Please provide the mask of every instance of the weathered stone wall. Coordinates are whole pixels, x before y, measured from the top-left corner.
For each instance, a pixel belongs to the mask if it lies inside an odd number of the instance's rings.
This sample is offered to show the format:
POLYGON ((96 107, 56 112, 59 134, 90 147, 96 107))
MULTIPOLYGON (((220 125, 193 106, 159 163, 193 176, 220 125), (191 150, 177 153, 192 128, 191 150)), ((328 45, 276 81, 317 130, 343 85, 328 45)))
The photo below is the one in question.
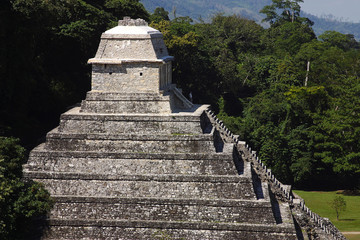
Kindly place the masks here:
POLYGON ((111 176, 83 174, 35 174, 30 176, 35 180, 42 182, 52 195, 92 196, 95 197, 109 196, 116 197, 141 197, 164 198, 185 198, 224 199, 246 199, 251 200, 256 198, 253 188, 252 183, 249 179, 241 178, 211 177, 199 179, 195 177, 163 176, 156 178, 149 176, 121 176, 117 177, 111 176))
POLYGON ((65 151, 96 151, 105 152, 107 151, 114 152, 187 152, 191 153, 200 152, 211 151, 215 152, 213 140, 213 136, 209 134, 191 135, 136 135, 131 133, 122 135, 106 134, 90 134, 68 133, 62 133, 55 129, 47 134, 47 138, 46 149, 50 150, 65 151))
POLYGON ((269 201, 246 201, 242 200, 236 201, 221 200, 181 199, 166 200, 162 199, 146 198, 94 198, 90 198, 86 197, 82 198, 61 197, 56 199, 56 203, 52 213, 54 217, 61 216, 65 219, 69 220, 74 219, 96 219, 119 220, 123 219, 142 220, 174 221, 205 222, 258 223, 259 221, 263 224, 276 224, 272 211, 272 207, 269 201))
POLYGON ((236 169, 231 155, 223 155, 218 159, 203 159, 201 158, 193 160, 187 159, 175 159, 177 160, 167 159, 172 156, 159 157, 158 159, 144 159, 134 158, 128 159, 119 157, 117 158, 102 156, 96 157, 92 157, 85 153, 81 157, 44 154, 39 156, 32 156, 32 161, 28 169, 32 170, 43 171, 72 172, 74 171, 91 173, 95 174, 101 172, 109 175, 132 174, 135 172, 138 174, 169 174, 206 175, 220 175, 237 174, 237 169, 236 169))
POLYGON ((166 47, 162 38, 162 34, 158 34, 153 37, 150 36, 127 35, 120 36, 105 34, 102 35, 102 39, 97 52, 95 58, 100 59, 141 59, 145 60, 158 59, 168 56, 168 52, 166 47))
POLYGON ((132 133, 136 132, 142 134, 201 134, 201 128, 199 128, 199 122, 166 122, 168 121, 159 122, 155 120, 145 121, 138 120, 138 121, 124 119, 120 120, 111 120, 103 121, 81 118, 76 119, 66 120, 62 119, 60 125, 61 131, 67 132, 88 133, 104 133, 121 134, 132 133))
POLYGON ((255 239, 278 240, 293 240, 298 239, 290 227, 271 227, 263 225, 251 224, 244 225, 236 224, 226 224, 221 225, 214 223, 176 223, 169 222, 165 224, 161 222, 152 221, 136 222, 117 222, 116 226, 110 223, 97 221, 97 224, 88 227, 80 226, 83 222, 74 220, 66 222, 67 226, 61 226, 66 223, 58 221, 51 223, 54 225, 46 238, 50 240, 61 239, 80 239, 87 236, 94 236, 95 239, 106 239, 110 240, 129 239, 184 239, 188 240, 209 239, 255 239), (148 228, 149 225, 154 226, 154 228, 148 228))
POLYGON ((80 108, 74 108, 61 115, 59 128, 59 132, 86 133, 96 133, 119 134, 137 133, 140 134, 173 134, 177 135, 194 134, 201 134, 205 131, 202 127, 198 116, 169 116, 149 114, 147 115, 131 115, 125 116, 100 114, 96 115, 85 113, 80 114, 80 108))
POLYGON ((171 62, 167 62, 167 63, 161 66, 160 69, 160 89, 164 89, 171 84, 172 84, 172 66, 171 62))
POLYGON ((168 51, 165 44, 163 39, 161 35, 161 39, 160 37, 154 37, 151 39, 153 46, 154 49, 156 54, 156 57, 160 59, 168 56, 168 51))
POLYGON ((115 92, 106 92, 92 91, 88 92, 86 100, 82 100, 80 112, 87 113, 126 113, 130 114, 134 113, 139 114, 152 114, 156 113, 163 114, 169 114, 174 112, 185 111, 201 112, 208 108, 208 105, 195 105, 190 102, 182 95, 180 91, 171 85, 169 85, 166 89, 162 89, 161 94, 157 93, 139 93, 115 92))
POLYGON ((122 64, 93 64, 92 77, 92 91, 118 92, 131 93, 159 93, 160 85, 160 63, 132 63, 130 64, 124 63, 122 64))
MULTIPOLYGON (((112 99, 102 99, 88 98, 81 103, 81 112, 90 113, 137 113, 135 114, 144 113, 161 113, 159 114, 167 113, 171 113, 171 105, 169 101, 170 96, 145 97, 138 94, 133 94, 136 96, 129 97, 129 94, 125 94, 121 97, 119 97, 112 99)), ((104 96, 98 92, 89 92, 93 96, 95 95, 104 96)))

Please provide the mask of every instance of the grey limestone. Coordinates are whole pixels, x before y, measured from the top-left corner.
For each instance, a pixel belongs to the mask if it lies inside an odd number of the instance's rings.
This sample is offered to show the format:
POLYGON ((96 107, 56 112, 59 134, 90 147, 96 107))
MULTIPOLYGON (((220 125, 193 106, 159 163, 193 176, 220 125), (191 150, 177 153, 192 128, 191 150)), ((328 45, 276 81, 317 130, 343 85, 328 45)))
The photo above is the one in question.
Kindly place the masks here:
POLYGON ((91 113, 80 112, 80 108, 76 107, 61 115, 59 130, 61 132, 92 133, 102 133, 125 134, 130 133, 153 134, 202 134, 207 130, 202 128, 200 119, 201 115, 188 115, 179 113, 177 114, 132 114, 123 115, 104 113, 95 115, 91 113))
POLYGON ((92 91, 88 92, 87 97, 84 101, 82 101, 80 112, 91 113, 110 113, 145 114, 149 113, 162 114, 170 114, 176 112, 183 112, 183 111, 196 113, 201 110, 204 111, 204 107, 209 105, 194 105, 182 95, 181 91, 171 84, 160 91, 160 95, 155 93, 146 93, 142 92, 137 94, 126 92, 112 92, 92 91))
POLYGON ((129 17, 124 17, 124 19, 123 20, 119 20, 118 25, 121 26, 148 26, 147 22, 145 20, 141 19, 132 19, 129 17))
POLYGON ((107 158, 104 156, 97 158, 93 158, 85 156, 79 158, 73 157, 64 157, 60 156, 54 157, 49 155, 42 157, 31 157, 31 162, 28 166, 28 169, 32 171, 36 170, 41 171, 75 172, 98 173, 105 173, 110 175, 127 174, 175 174, 198 175, 232 175, 237 174, 233 159, 229 157, 221 159, 199 159, 193 160, 185 159, 176 160, 170 159, 142 159, 136 158, 132 159, 118 158, 119 159, 107 158))
POLYGON ((169 199, 162 200, 161 198, 154 199, 132 198, 134 199, 124 198, 104 198, 86 199, 80 198, 63 199, 58 199, 52 212, 53 216, 62 216, 62 219, 99 219, 118 220, 125 219, 138 220, 179 221, 202 222, 257 223, 260 221, 264 224, 276 224, 272 211, 271 204, 265 201, 260 201, 256 202, 250 201, 228 201, 214 200, 210 201, 202 200, 181 200, 169 201, 169 199))
POLYGON ((298 239, 293 231, 293 227, 289 226, 277 226, 261 224, 247 224, 235 223, 231 224, 227 223, 223 224, 219 223, 196 223, 163 221, 123 221, 111 222, 99 221, 93 222, 77 220, 57 220, 51 222, 52 226, 52 230, 48 233, 47 239, 87 239, 87 236, 93 236, 93 239, 182 239, 191 239, 195 240, 202 239, 252 239, 287 240, 298 239))
POLYGON ((156 63, 148 63, 144 66, 140 62, 135 64, 121 64, 120 66, 103 64, 104 65, 97 65, 93 66, 92 77, 92 90, 95 91, 111 92, 140 93, 159 93, 160 80, 159 75, 160 69, 160 65, 156 63))
POLYGON ((102 176, 71 174, 32 174, 30 171, 27 176, 32 178, 44 184, 51 194, 56 195, 66 195, 99 196, 144 197, 184 198, 237 199, 237 198, 248 199, 256 199, 251 182, 247 179, 228 179, 221 177, 213 177, 208 180, 206 178, 188 179, 179 177, 175 178, 165 176, 161 176, 157 179, 151 176, 120 176, 120 179, 116 179, 102 176))
POLYGON ((55 129, 53 131, 48 133, 45 148, 49 150, 54 150, 63 151, 67 150, 72 151, 97 151, 104 152, 108 151, 115 152, 176 152, 186 152, 184 153, 198 152, 215 151, 213 136, 209 134, 189 135, 176 135, 178 134, 170 135, 149 135, 125 134, 121 135, 111 134, 98 134, 62 133, 55 129))

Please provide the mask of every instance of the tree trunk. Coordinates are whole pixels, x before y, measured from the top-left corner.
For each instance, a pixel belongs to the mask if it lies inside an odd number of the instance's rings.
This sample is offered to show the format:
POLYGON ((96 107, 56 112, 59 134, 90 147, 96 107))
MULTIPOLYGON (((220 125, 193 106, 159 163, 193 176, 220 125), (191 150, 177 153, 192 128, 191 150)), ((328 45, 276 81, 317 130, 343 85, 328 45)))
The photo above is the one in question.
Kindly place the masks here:
POLYGON ((308 61, 307 64, 307 70, 306 77, 304 85, 306 87, 308 82, 310 67, 310 61, 308 61))

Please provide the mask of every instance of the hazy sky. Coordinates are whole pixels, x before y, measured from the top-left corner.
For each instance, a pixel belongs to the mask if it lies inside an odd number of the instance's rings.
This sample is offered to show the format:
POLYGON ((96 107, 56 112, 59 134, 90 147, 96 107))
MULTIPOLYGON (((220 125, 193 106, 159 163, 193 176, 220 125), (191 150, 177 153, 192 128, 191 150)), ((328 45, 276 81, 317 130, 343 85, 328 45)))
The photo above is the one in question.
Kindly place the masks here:
POLYGON ((318 16, 331 14, 338 18, 342 18, 343 20, 356 22, 360 22, 360 0, 304 0, 304 3, 301 4, 302 10, 308 13, 318 16))

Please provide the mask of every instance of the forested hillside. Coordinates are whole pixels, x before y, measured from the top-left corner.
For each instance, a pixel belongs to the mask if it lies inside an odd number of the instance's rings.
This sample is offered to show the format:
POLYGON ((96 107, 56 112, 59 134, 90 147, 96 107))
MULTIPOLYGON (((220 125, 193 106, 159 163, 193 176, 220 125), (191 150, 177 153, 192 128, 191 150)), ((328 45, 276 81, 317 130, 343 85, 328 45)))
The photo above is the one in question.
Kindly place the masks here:
MULTIPOLYGON (((177 16, 189 16, 195 20, 204 19, 202 20, 210 21, 212 16, 219 13, 224 13, 227 15, 238 14, 244 17, 254 20, 258 23, 266 27, 269 26, 261 22, 264 16, 258 12, 265 6, 270 4, 272 0, 237 0, 239 1, 227 0, 218 1, 216 0, 205 0, 201 1, 189 0, 184 0, 180 1, 174 0, 140 0, 148 10, 152 12, 156 7, 164 7, 164 9, 170 12, 170 16, 174 17, 173 13, 174 9, 177 16)), ((326 18, 319 17, 303 12, 302 11, 302 16, 310 19, 315 23, 313 27, 315 33, 320 35, 324 32, 330 30, 338 31, 345 34, 353 34, 356 39, 360 40, 360 23, 343 22, 336 19, 328 17, 326 18)))
POLYGON ((222 13, 226 13, 227 15, 236 14, 255 20, 260 23, 264 16, 258 13, 265 5, 271 4, 271 0, 242 0, 238 1, 228 0, 219 1, 215 0, 205 0, 201 1, 191 0, 178 1, 174 0, 140 0, 148 10, 152 12, 158 7, 162 7, 170 13, 170 17, 174 17, 174 12, 177 17, 188 16, 195 20, 199 20, 201 18, 204 20, 210 20, 215 14, 222 13))
POLYGON ((217 15, 208 23, 191 24, 191 19, 187 17, 180 17, 170 21, 161 21, 152 25, 164 32, 167 45, 177 61, 174 66, 174 79, 183 89, 186 95, 191 92, 196 102, 211 103, 216 109, 226 125, 258 151, 261 158, 283 182, 302 188, 359 188, 360 166, 360 145, 358 140, 360 136, 360 80, 360 46, 353 36, 330 31, 316 37, 310 20, 301 16, 299 1, 292 1, 289 6, 278 0, 261 10, 270 24, 270 28, 266 29, 251 20, 234 15, 230 16, 217 15))
MULTIPOLYGON (((208 22, 194 23, 190 17, 178 17, 169 21, 168 12, 160 8, 153 14, 149 14, 138 0, 104 0, 100 1, 82 0, 61 1, 55 0, 6 0, 0 2, 0 187, 0 235, 5 239, 20 239, 26 231, 17 231, 22 224, 28 226, 29 221, 42 215, 52 206, 49 197, 42 187, 34 183, 21 182, 21 166, 26 160, 26 150, 18 144, 25 146, 28 150, 41 141, 46 132, 58 125, 59 115, 69 107, 83 99, 90 86, 90 68, 86 61, 94 55, 102 32, 115 25, 117 20, 125 16, 153 21, 150 25, 162 31, 171 55, 175 56, 173 79, 187 95, 191 92, 195 103, 210 103, 229 128, 249 143, 276 176, 285 183, 304 189, 356 189, 360 187, 360 46, 353 36, 332 31, 316 36, 309 19, 302 17, 298 3, 302 0, 282 1, 268 1, 269 5, 262 11, 270 27, 266 29, 255 21, 236 15, 216 15, 208 22)), ((258 9, 260 1, 251 1, 258 9)), ((206 4, 210 6, 216 1, 208 0, 206 4)), ((163 1, 161 5, 166 7, 170 1, 163 1)), ((175 10, 180 13, 180 7, 175 10)))
POLYGON ((357 40, 360 40, 360 23, 346 22, 340 21, 337 19, 331 16, 325 17, 318 17, 310 14, 304 13, 301 15, 310 19, 315 23, 313 27, 316 34, 321 34, 326 31, 329 30, 337 31, 346 34, 353 34, 357 40))

